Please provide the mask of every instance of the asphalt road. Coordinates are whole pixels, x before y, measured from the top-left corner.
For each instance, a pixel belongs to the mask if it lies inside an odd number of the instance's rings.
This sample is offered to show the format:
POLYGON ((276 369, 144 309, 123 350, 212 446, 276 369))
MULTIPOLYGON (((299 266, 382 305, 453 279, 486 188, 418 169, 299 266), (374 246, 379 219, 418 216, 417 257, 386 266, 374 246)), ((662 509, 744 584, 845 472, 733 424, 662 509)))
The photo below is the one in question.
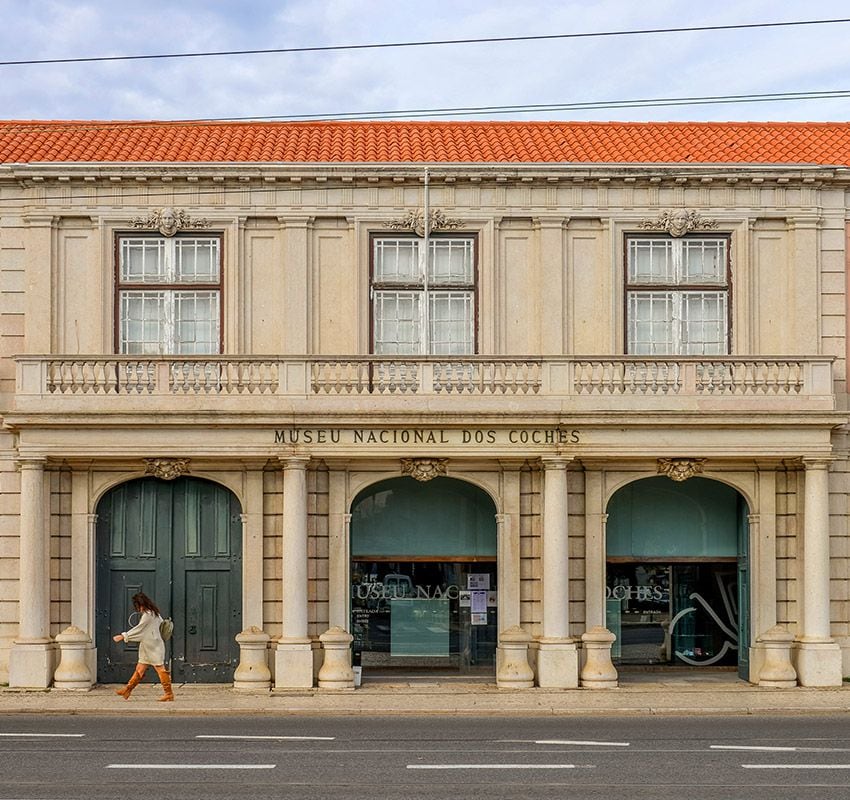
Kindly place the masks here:
POLYGON ((149 717, 0 715, 0 800, 90 800, 94 798, 208 800, 220 798, 311 798, 500 800, 504 798, 608 798, 786 800, 850 797, 850 720, 847 716, 518 718, 464 717, 149 717))

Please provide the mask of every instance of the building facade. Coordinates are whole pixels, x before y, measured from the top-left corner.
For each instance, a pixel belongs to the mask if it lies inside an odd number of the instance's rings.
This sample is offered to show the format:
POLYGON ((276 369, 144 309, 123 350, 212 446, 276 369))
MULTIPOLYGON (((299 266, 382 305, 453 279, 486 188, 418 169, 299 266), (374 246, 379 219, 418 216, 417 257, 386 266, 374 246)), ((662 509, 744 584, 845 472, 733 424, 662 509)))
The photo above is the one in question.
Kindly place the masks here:
POLYGON ((127 679, 136 653, 110 636, 126 628, 132 594, 144 589, 176 623, 169 659, 176 680, 280 688, 345 685, 351 652, 366 674, 419 670, 490 677, 501 686, 577 687, 593 646, 610 647, 615 666, 730 667, 756 685, 776 679, 776 652, 790 654, 783 681, 809 686, 839 685, 850 672, 850 555, 846 365, 850 124, 387 123, 169 124, 8 122, 0 127, 0 680, 14 687, 83 688, 127 679))

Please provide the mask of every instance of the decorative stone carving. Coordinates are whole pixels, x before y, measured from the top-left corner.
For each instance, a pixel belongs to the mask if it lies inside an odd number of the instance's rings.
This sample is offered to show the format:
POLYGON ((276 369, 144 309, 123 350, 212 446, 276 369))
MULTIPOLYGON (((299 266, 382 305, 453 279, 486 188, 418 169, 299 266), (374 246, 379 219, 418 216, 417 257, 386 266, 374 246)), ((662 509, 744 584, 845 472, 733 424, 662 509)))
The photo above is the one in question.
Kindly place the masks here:
POLYGON ((616 638, 614 634, 602 626, 595 626, 586 631, 581 637, 586 656, 586 661, 580 677, 582 687, 594 689, 616 688, 618 684, 618 674, 613 664, 611 656, 612 645, 616 638))
POLYGON ((194 229, 209 228, 211 223, 207 218, 192 219, 185 210, 167 207, 160 209, 156 209, 147 217, 137 217, 132 219, 130 223, 133 227, 141 229, 153 229, 168 237, 174 236, 178 231, 194 229))
POLYGON ((532 688, 534 684, 534 674, 528 662, 528 647, 532 639, 531 635, 518 626, 514 626, 500 633, 498 646, 501 654, 497 671, 496 682, 498 688, 517 689, 532 688))
MULTIPOLYGON (((425 219, 423 210, 409 211, 406 216, 399 220, 393 220, 388 223, 389 228, 395 230, 411 230, 421 237, 425 232, 425 219)), ((441 231, 456 230, 465 226, 461 219, 449 218, 442 211, 435 209, 429 213, 429 231, 441 231)))
POLYGON ((145 475, 152 475, 158 478, 169 481, 189 473, 190 458, 145 458, 145 475))
POLYGON ((59 645, 61 655, 59 664, 54 675, 54 688, 62 690, 90 691, 94 682, 87 664, 87 656, 91 648, 91 640, 86 633, 76 626, 71 626, 66 628, 54 638, 59 645))
POLYGON ((683 209, 664 211, 656 220, 643 220, 638 227, 645 230, 659 230, 664 231, 675 237, 680 237, 691 231, 700 230, 716 230, 718 226, 716 220, 702 218, 698 211, 683 209))
POLYGON ((791 688, 797 686, 797 674, 791 662, 790 653, 794 636, 781 626, 776 625, 758 638, 756 646, 764 651, 764 660, 758 678, 758 685, 780 688, 791 688))
POLYGON ((270 640, 270 636, 257 626, 250 626, 235 637, 240 647, 240 661, 234 674, 234 689, 243 690, 268 690, 271 686, 271 673, 268 663, 268 648, 270 640))
POLYGON ((707 459, 677 458, 669 459, 661 458, 657 462, 657 473, 666 475, 674 481, 682 482, 702 472, 707 459))
POLYGON ((429 481, 436 477, 446 474, 447 466, 447 459, 440 459, 419 458, 415 459, 401 459, 401 470, 403 475, 409 475, 418 481, 423 482, 429 481))
POLYGON ((335 625, 319 636, 324 652, 324 660, 317 677, 319 689, 355 689, 354 673, 351 664, 351 643, 354 637, 343 629, 335 625))

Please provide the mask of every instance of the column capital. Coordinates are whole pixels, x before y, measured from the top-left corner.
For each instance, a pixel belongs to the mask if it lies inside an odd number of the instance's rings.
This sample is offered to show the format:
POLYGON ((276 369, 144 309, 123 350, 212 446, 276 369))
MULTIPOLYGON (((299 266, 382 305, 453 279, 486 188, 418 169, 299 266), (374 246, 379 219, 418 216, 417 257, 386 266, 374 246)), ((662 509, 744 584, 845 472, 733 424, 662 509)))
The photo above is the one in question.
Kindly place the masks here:
POLYGON ((562 456, 541 456, 540 460, 541 464, 545 470, 565 470, 569 464, 571 462, 575 460, 573 456, 562 456))
POLYGON ((43 469, 46 465, 47 461, 46 457, 40 456, 23 456, 16 459, 16 464, 19 469, 43 469))
POLYGON ((830 456, 803 456, 802 462, 806 470, 826 470, 835 459, 830 456))
POLYGON ((310 457, 305 455, 299 455, 295 456, 280 456, 279 459, 283 470, 305 470, 310 460, 310 457))

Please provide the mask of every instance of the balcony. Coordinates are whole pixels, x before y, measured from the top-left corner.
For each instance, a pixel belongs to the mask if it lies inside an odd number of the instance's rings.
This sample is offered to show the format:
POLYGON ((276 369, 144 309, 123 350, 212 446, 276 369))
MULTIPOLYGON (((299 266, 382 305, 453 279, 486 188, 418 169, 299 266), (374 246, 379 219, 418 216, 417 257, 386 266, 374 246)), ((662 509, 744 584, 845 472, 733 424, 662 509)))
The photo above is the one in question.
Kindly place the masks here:
POLYGON ((230 357, 18 356, 17 381, 12 414, 181 413, 218 412, 273 414, 433 413, 514 415, 616 412, 782 412, 831 411, 835 409, 831 357, 760 358, 520 357, 397 358, 389 357, 230 357))

